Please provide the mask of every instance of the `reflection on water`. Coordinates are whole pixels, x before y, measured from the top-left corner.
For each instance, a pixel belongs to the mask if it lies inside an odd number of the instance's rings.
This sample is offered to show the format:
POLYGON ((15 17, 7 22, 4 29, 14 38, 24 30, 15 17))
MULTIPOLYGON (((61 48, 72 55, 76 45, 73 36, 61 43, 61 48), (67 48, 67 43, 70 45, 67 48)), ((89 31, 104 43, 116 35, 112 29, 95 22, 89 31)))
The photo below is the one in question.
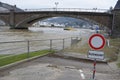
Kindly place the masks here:
POLYGON ((23 30, 9 29, 8 27, 2 28, 4 27, 0 27, 0 42, 7 41, 12 41, 16 40, 14 41, 18 40, 16 41, 21 40, 29 40, 38 39, 36 40, 40 39, 38 40, 45 39, 50 39, 63 38, 70 37, 74 37, 82 35, 84 35, 88 34, 88 29, 87 31, 83 29, 77 29, 73 31, 67 31, 62 29, 64 28, 48 28, 38 27, 40 28, 36 27, 30 27, 29 30, 23 30))

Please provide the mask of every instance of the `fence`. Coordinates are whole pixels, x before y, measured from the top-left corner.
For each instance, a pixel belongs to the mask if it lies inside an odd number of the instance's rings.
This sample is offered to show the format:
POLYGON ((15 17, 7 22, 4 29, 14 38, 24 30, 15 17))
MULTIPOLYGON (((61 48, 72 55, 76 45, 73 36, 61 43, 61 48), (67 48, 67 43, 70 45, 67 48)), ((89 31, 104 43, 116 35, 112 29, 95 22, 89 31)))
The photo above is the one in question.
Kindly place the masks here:
POLYGON ((62 11, 75 12, 97 12, 104 13, 109 11, 111 10, 105 9, 99 9, 95 8, 91 9, 81 8, 41 8, 39 9, 26 9, 23 11, 28 12, 32 12, 30 11, 34 12, 35 10, 35 12, 40 11, 62 11))
MULTIPOLYGON (((84 8, 41 8, 37 9, 24 9, 25 12, 31 12, 44 11, 61 11, 74 12, 93 12, 106 13, 111 12, 111 10, 107 9, 102 9, 94 8, 90 9, 84 8)), ((1 13, 9 13, 11 11, 7 10, 4 10, 0 12, 1 13)))
MULTIPOLYGON (((42 50, 53 50, 57 51, 62 50, 68 47, 71 47, 72 45, 77 43, 77 42, 81 39, 77 37, 73 37, 71 38, 57 39, 40 40, 34 40, 20 41, 3 42, 0 42, 0 59, 6 58, 7 57, 16 55, 25 53, 29 55, 29 52, 32 52, 42 50), (3 55, 8 55, 6 56, 1 56, 3 55)), ((28 57, 27 55, 26 57, 28 57)))

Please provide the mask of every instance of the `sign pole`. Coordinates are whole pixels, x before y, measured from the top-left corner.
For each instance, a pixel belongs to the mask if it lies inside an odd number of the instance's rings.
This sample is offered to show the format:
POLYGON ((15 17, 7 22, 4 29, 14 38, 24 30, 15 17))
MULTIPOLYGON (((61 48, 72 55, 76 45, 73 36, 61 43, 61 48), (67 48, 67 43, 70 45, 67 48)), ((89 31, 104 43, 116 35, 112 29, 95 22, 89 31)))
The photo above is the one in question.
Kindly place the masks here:
POLYGON ((95 79, 95 75, 96 69, 96 59, 94 59, 94 63, 93 66, 94 64, 93 71, 93 80, 95 79))
POLYGON ((103 38, 105 37, 100 34, 96 33, 97 34, 92 34, 94 35, 90 36, 89 41, 89 46, 93 49, 95 50, 93 51, 94 50, 89 51, 88 56, 88 58, 94 59, 94 62, 93 67, 94 65, 93 70, 93 74, 92 79, 95 80, 96 66, 96 59, 100 59, 103 60, 104 58, 104 52, 100 51, 97 51, 103 48, 106 42, 105 38, 103 38))

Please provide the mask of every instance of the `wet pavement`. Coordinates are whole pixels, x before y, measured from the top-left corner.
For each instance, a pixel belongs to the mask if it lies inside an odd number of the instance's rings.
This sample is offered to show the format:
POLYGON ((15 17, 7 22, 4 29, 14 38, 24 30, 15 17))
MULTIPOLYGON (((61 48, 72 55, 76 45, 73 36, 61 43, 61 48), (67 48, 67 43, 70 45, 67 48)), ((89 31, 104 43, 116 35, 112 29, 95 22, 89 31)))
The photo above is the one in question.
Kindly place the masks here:
MULTIPOLYGON (((0 75, 2 75, 1 77, 0 76, 0 80, 90 80, 90 78, 92 78, 93 63, 87 62, 78 61, 66 59, 61 58, 52 56, 44 56, 46 57, 39 58, 35 60, 22 64, 12 68, 13 69, 7 70, 5 71, 1 73, 0 75), (7 73, 5 72, 9 73, 3 75, 1 74, 3 73, 7 73)), ((96 69, 96 80, 119 80, 118 75, 118 74, 113 71, 108 64, 102 64, 104 63, 100 64, 101 63, 97 64, 96 69)))

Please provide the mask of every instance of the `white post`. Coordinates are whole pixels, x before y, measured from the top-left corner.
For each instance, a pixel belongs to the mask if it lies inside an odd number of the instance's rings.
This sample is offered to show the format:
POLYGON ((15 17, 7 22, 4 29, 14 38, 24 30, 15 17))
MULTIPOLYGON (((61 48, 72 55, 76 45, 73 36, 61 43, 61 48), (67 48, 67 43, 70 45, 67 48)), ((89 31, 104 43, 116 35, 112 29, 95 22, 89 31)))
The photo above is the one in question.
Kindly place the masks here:
POLYGON ((107 39, 107 43, 108 47, 110 47, 110 43, 109 39, 107 39))

